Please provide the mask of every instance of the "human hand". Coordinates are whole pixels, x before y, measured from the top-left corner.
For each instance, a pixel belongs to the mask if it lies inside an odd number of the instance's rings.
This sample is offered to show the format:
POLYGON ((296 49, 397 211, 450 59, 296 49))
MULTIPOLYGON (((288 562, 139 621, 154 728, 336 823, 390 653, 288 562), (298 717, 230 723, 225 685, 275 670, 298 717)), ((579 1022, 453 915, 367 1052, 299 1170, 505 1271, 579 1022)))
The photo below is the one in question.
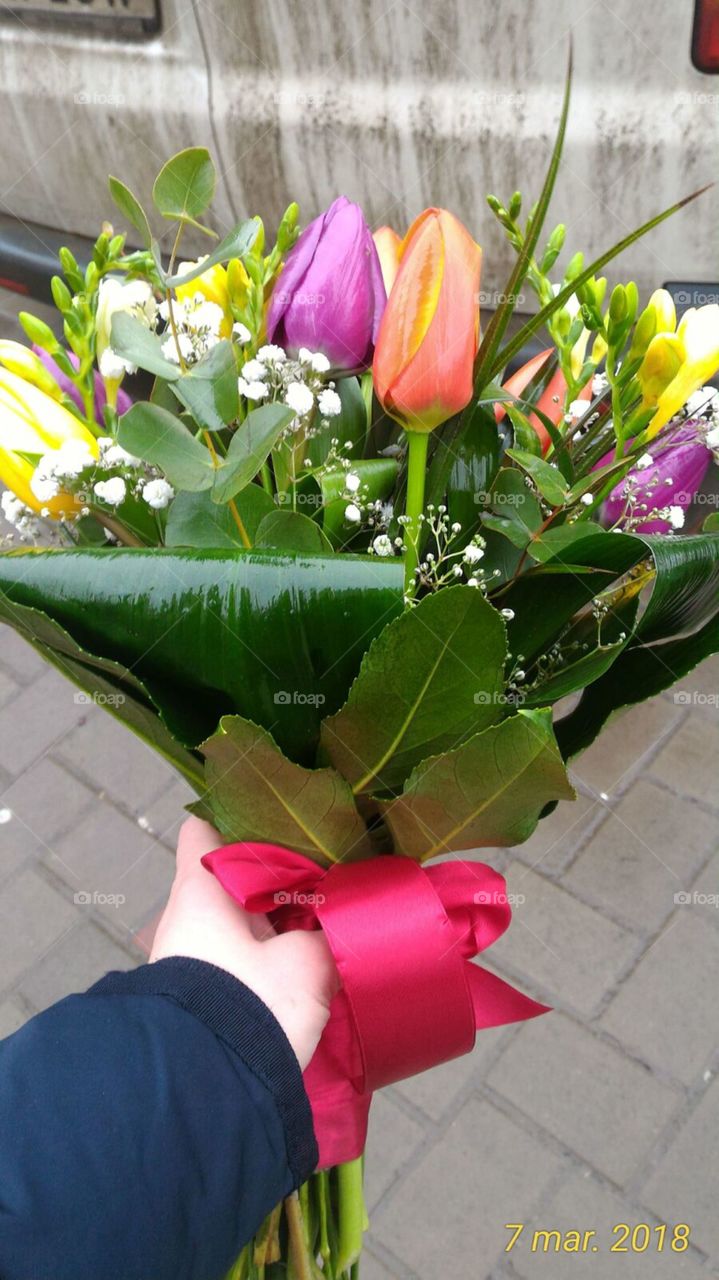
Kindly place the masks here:
POLYGON ((338 973, 323 932, 296 930, 277 935, 265 914, 249 913, 231 899, 214 876, 202 866, 200 858, 223 843, 214 827, 192 816, 183 823, 178 840, 176 873, 168 902, 158 925, 150 956, 151 962, 172 956, 185 956, 204 960, 226 970, 252 989, 273 1013, 284 1030, 303 1070, 309 1063, 329 1016, 329 1004, 339 985, 338 973))

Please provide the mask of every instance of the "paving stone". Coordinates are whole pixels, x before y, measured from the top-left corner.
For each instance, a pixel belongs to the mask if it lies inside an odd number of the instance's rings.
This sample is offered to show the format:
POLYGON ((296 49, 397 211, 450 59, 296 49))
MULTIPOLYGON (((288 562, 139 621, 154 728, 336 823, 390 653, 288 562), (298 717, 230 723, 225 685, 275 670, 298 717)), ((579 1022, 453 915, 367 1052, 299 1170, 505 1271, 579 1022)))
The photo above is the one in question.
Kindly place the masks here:
POLYGON ((717 1034, 716 1005, 717 976, 719 972, 719 934, 690 906, 681 906, 663 934, 654 942, 632 975, 622 986, 601 1019, 601 1024, 631 1051, 659 1070, 666 1070, 689 1086, 698 1079, 716 1048, 717 1034))
POLYGON ((148 829, 169 846, 175 847, 180 827, 188 816, 184 806, 197 798, 196 793, 181 777, 174 782, 171 777, 152 802, 146 806, 142 815, 148 823, 148 829))
MULTIPOLYGON (((659 1221, 641 1208, 606 1187, 593 1175, 577 1171, 559 1189, 532 1224, 527 1224, 509 1256, 516 1273, 525 1280, 550 1280, 587 1275, 602 1280, 615 1275, 634 1280, 675 1280, 708 1280, 706 1268, 692 1247, 678 1254, 671 1249, 672 1230, 677 1219, 672 1218, 663 1237, 653 1230, 659 1221), (622 1222, 632 1228, 643 1222, 649 1227, 649 1245, 646 1251, 631 1251, 632 1235, 626 1241, 624 1231, 617 1232, 613 1229, 622 1222), (566 1233, 578 1231, 584 1239, 584 1232, 595 1232, 580 1252, 564 1252, 561 1245, 573 1243, 566 1233), (545 1252, 544 1237, 534 1237, 534 1231, 557 1231, 562 1233, 560 1251, 556 1251, 556 1236, 551 1239, 545 1252), (627 1252, 612 1252, 612 1246, 623 1246, 627 1252)), ((634 1238, 639 1249, 645 1244, 646 1233, 640 1230, 634 1238)))
POLYGON ((490 1072, 488 1084, 605 1175, 621 1184, 634 1172, 677 1107, 680 1095, 654 1078, 651 1073, 570 1020, 555 1012, 524 1025, 490 1072))
POLYGON ((371 1211, 395 1179, 399 1170, 426 1135, 426 1131, 423 1126, 405 1113, 386 1093, 379 1091, 373 1098, 366 1151, 365 1174, 365 1190, 367 1205, 371 1211))
POLYGON ((396 1273, 387 1269, 374 1255, 366 1246, 362 1254, 361 1265, 361 1270, 362 1280, 398 1280, 396 1273))
POLYGON ((49 853, 58 834, 78 821, 94 800, 93 794, 48 757, 44 757, 24 772, 0 794, 0 808, 10 810, 11 817, 0 825, 0 879, 26 859, 49 853))
POLYGON ((72 904, 68 903, 33 870, 27 870, 5 884, 0 891, 0 982, 4 988, 12 986, 30 964, 46 954, 72 926, 77 917, 72 904))
POLYGON ((8 671, 19 684, 25 684, 47 671, 47 665, 34 648, 15 631, 9 626, 3 624, 0 628, 0 665, 8 671))
POLYGON ((593 745, 573 762, 573 773, 598 793, 610 794, 624 782, 627 774, 654 746, 682 714, 684 708, 672 705, 660 698, 655 698, 613 718, 593 745))
POLYGON ((0 670, 0 707, 5 705, 14 697, 18 694, 20 687, 11 676, 0 670))
POLYGON ((588 1014, 596 1010, 605 995, 636 951, 637 941, 630 933, 537 874, 516 863, 509 868, 507 877, 508 893, 520 899, 513 907, 512 923, 508 931, 494 944, 488 954, 491 964, 526 977, 531 984, 545 993, 548 999, 588 1014))
POLYGON ((704 917, 714 925, 719 927, 719 858, 715 853, 709 860, 704 869, 691 887, 692 905, 695 911, 702 913, 704 917))
POLYGON ((472 1081, 481 1082, 489 1060, 495 1055, 499 1047, 507 1042, 513 1033, 510 1028, 498 1027, 479 1031, 473 1051, 429 1071, 421 1073, 395 1085, 394 1089, 436 1122, 452 1106, 458 1093, 472 1081))
POLYGON ((142 830, 137 824, 107 804, 97 803, 72 831, 56 842, 52 852, 45 859, 49 868, 66 882, 79 906, 85 911, 97 909, 119 934, 136 929, 150 910, 167 896, 174 873, 174 859, 165 846, 142 830))
POLYGON ((448 1271, 459 1276, 478 1276, 478 1260, 487 1264, 500 1253, 507 1238, 504 1223, 531 1213, 547 1183, 560 1166, 561 1160, 487 1102, 474 1099, 467 1102, 442 1138, 410 1172, 373 1222, 373 1235, 424 1279, 446 1275, 448 1271))
POLYGON ((603 806, 595 799, 579 794, 574 802, 561 802, 548 817, 540 821, 533 835, 524 844, 517 846, 512 852, 530 866, 546 874, 562 872, 570 860, 589 823, 595 819, 603 806))
POLYGON ((717 784, 717 760, 719 756, 719 710, 711 716, 691 715, 652 762, 650 772, 675 790, 719 807, 719 790, 717 784))
POLYGON ((67 735, 53 754, 97 788, 135 814, 144 814, 147 805, 170 783, 176 780, 177 774, 158 754, 101 708, 85 707, 84 722, 67 735))
POLYGON ((133 959, 94 924, 81 922, 45 959, 31 969, 21 983, 19 990, 35 1009, 41 1010, 71 993, 84 991, 109 971, 115 969, 126 971, 137 966, 140 957, 133 959))
POLYGON ((83 708, 73 701, 73 688, 69 681, 52 670, 48 670, 44 675, 22 691, 20 695, 0 711, 0 767, 16 777, 53 744, 61 740, 81 719, 83 708))
POLYGON ((27 1013, 15 1001, 10 999, 5 1001, 0 1004, 0 1040, 12 1034, 22 1026, 27 1019, 27 1013))
POLYGON ((640 1197, 662 1220, 688 1223, 691 1228, 691 1241, 700 1249, 717 1259, 719 1255, 719 1219, 716 1202, 716 1175, 717 1135, 719 1128, 719 1084, 714 1083, 681 1129, 660 1163, 640 1193, 640 1197))
POLYGON ((641 779, 624 796, 569 870, 563 882, 567 888, 574 888, 607 906, 630 927, 653 933, 674 909, 674 894, 690 884, 714 843, 719 842, 719 819, 708 815, 690 801, 685 800, 641 779))

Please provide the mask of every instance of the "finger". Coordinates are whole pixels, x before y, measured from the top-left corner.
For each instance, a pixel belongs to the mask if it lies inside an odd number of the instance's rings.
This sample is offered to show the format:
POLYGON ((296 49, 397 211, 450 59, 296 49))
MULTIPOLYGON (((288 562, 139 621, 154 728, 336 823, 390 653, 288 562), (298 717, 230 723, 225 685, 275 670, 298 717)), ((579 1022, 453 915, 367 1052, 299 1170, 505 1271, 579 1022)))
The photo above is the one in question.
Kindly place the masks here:
POLYGON ((181 826, 178 838, 177 853, 178 863, 199 863, 202 857, 222 844, 222 837, 211 824, 194 816, 189 816, 181 826))

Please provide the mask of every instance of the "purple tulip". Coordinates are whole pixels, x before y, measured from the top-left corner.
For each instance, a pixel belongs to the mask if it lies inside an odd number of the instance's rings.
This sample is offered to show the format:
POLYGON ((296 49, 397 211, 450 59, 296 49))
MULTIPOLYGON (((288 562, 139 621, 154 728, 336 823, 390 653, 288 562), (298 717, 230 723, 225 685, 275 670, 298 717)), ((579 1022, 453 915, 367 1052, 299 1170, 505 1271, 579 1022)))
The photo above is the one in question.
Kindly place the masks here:
MULTIPOLYGON (((666 518, 652 518, 651 512, 670 507, 680 509, 684 512, 689 508, 706 474, 712 455, 695 423, 689 420, 662 440, 648 444, 646 452, 653 461, 642 467, 635 466, 614 488, 602 507, 602 523, 609 528, 619 522, 620 528, 626 515, 633 516, 633 528, 642 533, 667 533, 674 525, 666 518), (647 519, 639 519, 645 510, 647 519)), ((613 455, 609 454, 597 465, 603 465, 612 460, 613 455)))
MULTIPOLYGON (((84 407, 81 394, 69 377, 65 375, 51 356, 36 344, 32 349, 61 388, 73 401, 79 410, 84 413, 84 407)), ((98 425, 104 426, 104 408, 107 402, 104 383, 99 372, 94 372, 94 416, 98 425)), ((120 388, 117 395, 117 411, 120 416, 129 409, 132 403, 131 397, 120 388)), ((79 359, 73 352, 67 352, 69 359, 76 369, 79 365, 79 359)))
POLYGON ((379 259, 370 230, 358 205, 341 196, 321 215, 307 226, 289 253, 271 299, 267 319, 267 337, 295 355, 301 347, 324 353, 335 369, 356 370, 367 368, 371 364, 375 339, 386 302, 386 296, 379 259))

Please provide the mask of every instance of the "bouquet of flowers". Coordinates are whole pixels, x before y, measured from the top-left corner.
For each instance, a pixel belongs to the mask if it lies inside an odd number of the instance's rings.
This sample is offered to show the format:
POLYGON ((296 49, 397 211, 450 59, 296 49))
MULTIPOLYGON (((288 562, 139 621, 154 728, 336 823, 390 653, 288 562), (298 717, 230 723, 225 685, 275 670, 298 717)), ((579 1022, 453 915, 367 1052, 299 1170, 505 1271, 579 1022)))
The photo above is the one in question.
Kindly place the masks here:
POLYGON ((541 1013, 539 1006, 470 961, 509 923, 502 878, 482 864, 437 856, 521 842, 560 800, 573 798, 566 761, 590 744, 613 712, 664 690, 719 646, 719 522, 713 513, 700 531, 681 531, 719 444, 719 403, 706 383, 719 369, 719 305, 699 307, 677 321, 670 295, 660 288, 642 305, 632 281, 608 291, 600 270, 625 248, 688 202, 662 212, 588 265, 579 251, 556 273, 566 228, 542 235, 566 129, 570 76, 543 191, 525 218, 520 193, 487 202, 517 253, 500 305, 482 332, 479 313, 481 250, 468 230, 444 208, 423 211, 402 238, 387 226, 372 235, 358 206, 341 196, 299 234, 297 205, 289 205, 271 247, 259 216, 242 222, 220 241, 204 222, 216 175, 207 150, 191 147, 165 163, 152 190, 156 215, 175 224, 169 260, 140 201, 119 179, 110 178, 110 193, 141 249, 106 225, 84 270, 66 249, 52 287, 65 339, 27 312, 19 317, 32 346, 0 342, 0 471, 3 512, 25 544, 0 553, 0 615, 59 669, 171 761, 198 793, 195 806, 230 843, 207 858, 208 869, 250 910, 269 911, 275 928, 325 927, 344 983, 307 1080, 320 1146, 320 1171, 268 1219, 232 1269, 232 1277, 325 1275, 335 1280, 355 1272, 363 1238, 362 1155, 372 1089, 471 1049, 476 1028, 541 1013), (507 338, 517 294, 526 283, 539 299, 536 313, 507 338), (208 237, 208 254, 193 263, 179 260, 187 229, 208 237), (517 368, 517 358, 539 331, 547 345, 517 368))

